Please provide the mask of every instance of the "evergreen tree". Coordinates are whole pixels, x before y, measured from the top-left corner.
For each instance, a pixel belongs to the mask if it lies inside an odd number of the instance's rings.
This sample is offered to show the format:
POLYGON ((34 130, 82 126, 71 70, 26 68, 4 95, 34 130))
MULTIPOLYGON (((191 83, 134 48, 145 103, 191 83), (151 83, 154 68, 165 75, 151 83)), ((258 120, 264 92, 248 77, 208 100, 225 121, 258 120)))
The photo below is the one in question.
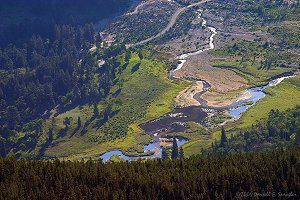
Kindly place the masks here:
POLYGON ((182 147, 180 147, 179 154, 179 158, 182 159, 184 158, 184 152, 182 147))
POLYGON ((81 126, 81 119, 79 115, 78 117, 77 124, 78 128, 82 127, 81 126))
POLYGON ((65 126, 65 129, 68 129, 70 125, 70 117, 66 117, 63 122, 65 126))
POLYGON ((93 104, 94 108, 94 109, 93 113, 94 111, 94 116, 97 117, 99 116, 99 112, 98 108, 97 103, 95 103, 93 104))
POLYGON ((220 146, 224 148, 227 142, 226 132, 225 131, 224 127, 222 127, 221 134, 221 141, 220 146))
MULTIPOLYGON (((163 161, 152 159, 146 161, 140 160, 129 162, 111 162, 107 164, 94 160, 66 161, 57 159, 52 161, 17 159, 11 157, 7 158, 0 157, 0 199, 84 199, 123 199, 235 199, 237 191, 245 191, 261 193, 268 191, 280 191, 292 194, 291 199, 297 199, 300 190, 299 185, 299 163, 300 147, 290 148, 265 152, 256 152, 248 154, 236 154, 222 157, 216 156, 194 156, 188 159, 163 161), (287 192, 293 188, 293 192, 287 192)), ((46 143, 50 144, 51 139, 46 143)))
POLYGON ((5 143, 5 139, 0 136, 0 157, 5 157, 6 156, 5 143))
POLYGON ((99 32, 96 36, 96 46, 97 48, 101 48, 102 39, 100 34, 99 32))
POLYGON ((178 147, 177 142, 175 136, 173 139, 172 153, 171 158, 174 159, 178 158, 178 147))
POLYGON ((7 123, 10 129, 13 129, 19 124, 20 120, 20 115, 18 109, 14 106, 8 106, 6 110, 6 117, 7 123))
POLYGON ((112 104, 109 102, 107 102, 104 109, 103 113, 104 117, 103 115, 103 120, 106 121, 108 120, 112 111, 112 104))
POLYGON ((296 134, 295 140, 295 144, 298 145, 300 145, 300 129, 299 129, 296 134))
POLYGON ((166 148, 162 148, 162 159, 168 159, 168 154, 166 148))

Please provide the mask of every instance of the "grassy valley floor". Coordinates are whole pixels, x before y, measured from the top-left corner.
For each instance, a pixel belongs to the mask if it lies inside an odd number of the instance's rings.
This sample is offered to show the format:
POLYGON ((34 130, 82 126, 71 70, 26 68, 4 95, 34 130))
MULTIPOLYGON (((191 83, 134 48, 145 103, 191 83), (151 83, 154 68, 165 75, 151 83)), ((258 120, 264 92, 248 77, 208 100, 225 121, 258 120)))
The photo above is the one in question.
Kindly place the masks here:
MULTIPOLYGON (((239 120, 229 123, 225 126, 227 133, 237 133, 241 130, 249 129, 253 125, 263 121, 267 119, 269 112, 273 109, 277 109, 280 111, 284 111, 295 108, 298 105, 300 105, 299 98, 300 100, 300 75, 296 75, 298 76, 285 80, 277 86, 268 88, 266 91, 267 96, 261 100, 256 103, 256 105, 248 109, 242 116, 239 120)), ((211 138, 200 138, 199 136, 193 139, 188 143, 183 146, 185 154, 187 157, 198 154, 201 154, 201 150, 206 148, 211 147, 212 142, 215 142, 216 140, 220 140, 221 135, 221 131, 217 130, 212 130, 213 133, 211 138)))
POLYGON ((129 155, 134 155, 143 152, 143 145, 151 141, 150 136, 142 133, 138 125, 140 124, 159 117, 168 112, 174 107, 174 99, 178 93, 186 87, 188 83, 168 80, 167 71, 167 64, 162 61, 158 61, 147 52, 143 52, 145 56, 141 60, 137 54, 133 53, 128 65, 124 71, 120 74, 119 79, 123 82, 122 86, 116 84, 111 90, 110 95, 105 102, 100 102, 98 105, 99 112, 103 111, 106 103, 112 103, 112 112, 116 113, 105 123, 101 127, 97 127, 97 120, 92 121, 87 127, 89 132, 81 134, 82 129, 75 131, 77 126, 76 121, 79 115, 84 125, 93 115, 93 106, 86 105, 82 107, 78 107, 64 113, 49 118, 48 122, 55 121, 54 137, 50 144, 46 147, 44 157, 57 157, 71 159, 76 159, 92 157, 96 158, 101 154, 110 150, 119 149, 129 155), (108 133, 115 131, 123 132, 122 126, 128 126, 128 133, 119 138, 107 138, 108 133), (63 121, 65 117, 72 117, 71 124, 67 132, 62 135, 58 135, 64 128, 63 121), (109 129, 112 128, 121 127, 120 129, 109 129))

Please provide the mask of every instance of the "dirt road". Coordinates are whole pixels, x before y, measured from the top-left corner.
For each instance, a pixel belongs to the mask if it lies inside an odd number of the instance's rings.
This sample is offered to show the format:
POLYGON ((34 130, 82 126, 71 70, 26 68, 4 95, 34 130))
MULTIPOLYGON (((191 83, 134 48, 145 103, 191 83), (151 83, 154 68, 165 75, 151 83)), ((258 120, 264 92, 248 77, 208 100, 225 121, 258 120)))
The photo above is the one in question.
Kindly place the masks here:
POLYGON ((126 46, 127 48, 141 45, 145 44, 159 37, 160 37, 170 30, 174 25, 175 24, 177 19, 180 15, 181 14, 188 9, 192 7, 194 7, 210 1, 212 0, 203 0, 199 2, 198 2, 182 8, 178 9, 172 16, 167 26, 159 33, 158 34, 151 37, 147 39, 141 41, 134 44, 127 44, 126 46))

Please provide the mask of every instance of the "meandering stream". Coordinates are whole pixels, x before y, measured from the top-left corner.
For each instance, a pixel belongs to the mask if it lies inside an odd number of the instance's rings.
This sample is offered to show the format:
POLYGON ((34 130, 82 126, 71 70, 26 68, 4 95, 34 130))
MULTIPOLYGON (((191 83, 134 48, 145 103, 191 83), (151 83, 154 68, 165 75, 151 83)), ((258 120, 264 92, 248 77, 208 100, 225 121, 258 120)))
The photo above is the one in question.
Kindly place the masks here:
POLYGON ((234 120, 240 118, 243 112, 244 112, 249 108, 253 106, 260 100, 266 96, 264 90, 268 88, 268 87, 272 87, 277 85, 283 81, 285 79, 294 77, 294 75, 289 75, 291 74, 284 75, 283 73, 283 75, 276 78, 270 81, 269 81, 268 85, 248 89, 245 91, 251 93, 251 97, 244 99, 232 104, 233 105, 229 106, 229 112, 234 118, 234 120), (252 102, 249 104, 247 104, 247 102, 252 102))
MULTIPOLYGON (((269 87, 275 86, 282 82, 284 79, 293 77, 292 73, 285 74, 280 75, 269 81, 268 85, 264 86, 247 89, 245 92, 249 93, 251 96, 248 98, 242 99, 226 107, 223 107, 224 110, 228 110, 231 116, 232 115, 234 120, 240 118, 242 113, 252 106, 254 106, 258 101, 267 95, 263 91, 269 87)), ((214 38, 217 33, 216 28, 207 26, 207 22, 202 16, 202 10, 197 10, 198 18, 202 19, 202 26, 209 29, 211 33, 209 40, 209 47, 204 49, 199 50, 194 52, 186 53, 178 56, 177 58, 180 62, 176 69, 170 71, 170 77, 175 79, 174 73, 182 68, 187 61, 190 56, 194 56, 209 50, 213 50, 215 47, 214 42, 214 38)), ((198 93, 192 97, 199 102, 202 107, 207 107, 207 102, 201 98, 201 95, 208 91, 211 87, 209 83, 204 80, 191 80, 199 84, 199 83, 203 84, 203 91, 198 93)))
MULTIPOLYGON (((107 162, 112 156, 116 155, 122 158, 123 159, 130 161, 140 159, 159 158, 163 157, 162 156, 162 148, 159 141, 157 141, 152 143, 151 143, 144 146, 144 153, 150 152, 154 153, 154 154, 147 156, 127 156, 124 154, 119 150, 115 150, 107 152, 100 156, 103 162, 107 162)), ((184 138, 176 138, 177 143, 178 147, 179 147, 188 142, 188 140, 184 138)))
MULTIPOLYGON (((113 155, 117 155, 126 160, 131 161, 141 158, 145 159, 152 158, 161 158, 162 147, 160 145, 159 139, 166 134, 173 132, 184 132, 185 128, 185 122, 192 121, 198 123, 202 123, 206 117, 221 110, 228 110, 231 115, 236 119, 240 117, 242 113, 246 111, 250 107, 255 105, 258 101, 266 96, 264 90, 269 87, 275 86, 287 78, 293 77, 292 74, 282 74, 270 81, 268 85, 264 86, 247 89, 246 92, 250 93, 252 97, 240 100, 227 107, 219 108, 208 107, 206 101, 201 98, 201 95, 210 89, 210 84, 204 80, 191 80, 196 83, 204 85, 202 92, 195 94, 193 98, 197 100, 202 106, 193 106, 176 109, 172 112, 158 119, 149 122, 140 126, 147 133, 152 135, 155 141, 144 146, 144 153, 152 152, 154 154, 147 156, 126 156, 119 150, 114 150, 107 152, 100 156, 104 162, 108 161, 113 155), (251 105, 245 102, 251 102, 251 105)), ((214 38, 217 33, 216 28, 207 26, 207 22, 202 16, 202 10, 197 10, 198 18, 202 18, 202 26, 210 30, 211 34, 209 38, 209 42, 207 48, 188 53, 182 54, 176 57, 180 62, 176 69, 170 71, 168 75, 172 78, 175 78, 174 73, 182 68, 190 56, 194 56, 209 50, 215 49, 214 38)), ((127 45, 127 47, 144 44, 166 33, 175 23, 177 18, 182 12, 191 7, 196 6, 209 1, 210 0, 204 0, 204 1, 196 3, 180 9, 173 15, 167 27, 158 34, 150 38, 134 44, 127 45)), ((178 147, 188 142, 188 140, 184 138, 177 138, 178 147)))
MULTIPOLYGON (((156 148, 159 152, 150 156, 136 156, 138 157, 124 155, 120 150, 114 150, 107 152, 100 156, 101 159, 102 157, 103 162, 105 162, 111 158, 112 156, 117 155, 124 159, 129 161, 134 160, 140 158, 157 158, 161 157, 161 153, 162 149, 160 146, 160 142, 158 141, 157 141, 159 133, 151 133, 156 137, 155 139, 156 141, 147 145, 144 146, 144 151, 145 153, 149 151, 154 152, 156 148)), ((144 40, 134 44, 127 44, 126 47, 129 48, 129 47, 141 45, 149 42, 163 35, 171 29, 174 25, 179 15, 189 8, 203 4, 203 3, 211 1, 212 0, 203 0, 203 1, 195 3, 185 7, 178 9, 173 15, 170 20, 168 24, 161 32, 156 35, 144 40)), ((214 48, 214 42, 213 44, 214 36, 216 33, 216 29, 212 27, 207 27, 211 30, 212 34, 210 38, 209 47, 209 48, 192 53, 180 55, 179 58, 182 63, 173 71, 170 72, 172 75, 175 70, 179 70, 184 64, 186 61, 187 57, 194 55, 195 55, 204 51, 209 50, 214 48)), ((203 111, 195 111, 191 113, 191 116, 199 115, 201 115, 198 119, 201 121, 200 119, 204 118, 208 115, 203 111)), ((184 144, 189 141, 188 140, 184 138, 177 138, 178 147, 184 144)), ((143 5, 139 5, 134 12, 128 14, 137 14, 139 8, 143 5)), ((169 115, 169 120, 165 118, 163 119, 166 120, 169 122, 173 120, 172 113, 170 117, 169 115)), ((206 22, 204 19, 202 25, 206 26, 206 22)), ((182 116, 183 120, 190 116, 182 116)), ((156 130, 154 131, 159 131, 160 129, 156 130)), ((171 123, 175 123, 177 122, 173 122, 171 123)))
POLYGON ((186 62, 188 57, 197 55, 201 53, 209 50, 213 50, 215 47, 214 42, 214 38, 217 33, 216 28, 207 26, 207 22, 204 18, 200 17, 202 16, 201 12, 203 11, 199 10, 198 11, 198 18, 201 18, 203 20, 202 25, 204 28, 208 28, 210 30, 211 34, 210 38, 209 39, 209 46, 208 48, 199 50, 194 52, 188 53, 183 54, 177 57, 178 60, 179 58, 180 63, 175 70, 174 70, 170 73, 174 74, 174 72, 180 70, 186 62))

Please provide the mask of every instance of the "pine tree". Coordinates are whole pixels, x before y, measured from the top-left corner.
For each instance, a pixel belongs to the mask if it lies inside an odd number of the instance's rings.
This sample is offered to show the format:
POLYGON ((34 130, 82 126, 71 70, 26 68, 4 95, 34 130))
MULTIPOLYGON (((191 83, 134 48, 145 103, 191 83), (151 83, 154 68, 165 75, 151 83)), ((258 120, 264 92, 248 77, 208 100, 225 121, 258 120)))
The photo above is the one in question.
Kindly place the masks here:
POLYGON ((168 159, 168 154, 166 150, 166 148, 162 148, 162 159, 168 159))
POLYGON ((20 114, 18 110, 15 106, 8 106, 6 110, 6 117, 7 123, 10 129, 13 129, 19 124, 20 120, 20 114))
POLYGON ((97 103, 95 103, 93 104, 94 108, 94 116, 97 117, 99 116, 99 111, 97 105, 97 103))
POLYGON ((70 118, 68 117, 66 117, 63 122, 65 126, 65 129, 68 129, 70 124, 70 118))
POLYGON ((0 157, 5 157, 6 155, 5 140, 5 139, 0 136, 0 157))
POLYGON ((78 116, 78 120, 77 125, 80 129, 81 126, 81 120, 80 116, 78 116))
POLYGON ((224 127, 222 127, 221 134, 221 141, 220 145, 221 147, 225 147, 226 143, 227 143, 227 139, 226 134, 224 127))
POLYGON ((171 158, 174 159, 178 158, 178 147, 177 142, 175 137, 173 138, 173 142, 172 153, 171 158))
POLYGON ((298 130, 297 134, 296 132, 295 143, 296 145, 300 145, 300 130, 298 130))
POLYGON ((112 109, 112 104, 111 103, 107 103, 104 109, 104 114, 103 112, 104 117, 103 115, 103 120, 106 121, 109 119, 112 109))
POLYGON ((184 152, 182 147, 180 147, 179 154, 179 158, 182 159, 184 158, 184 152))
POLYGON ((101 48, 102 38, 101 39, 101 35, 99 32, 96 36, 96 46, 97 48, 101 48))

